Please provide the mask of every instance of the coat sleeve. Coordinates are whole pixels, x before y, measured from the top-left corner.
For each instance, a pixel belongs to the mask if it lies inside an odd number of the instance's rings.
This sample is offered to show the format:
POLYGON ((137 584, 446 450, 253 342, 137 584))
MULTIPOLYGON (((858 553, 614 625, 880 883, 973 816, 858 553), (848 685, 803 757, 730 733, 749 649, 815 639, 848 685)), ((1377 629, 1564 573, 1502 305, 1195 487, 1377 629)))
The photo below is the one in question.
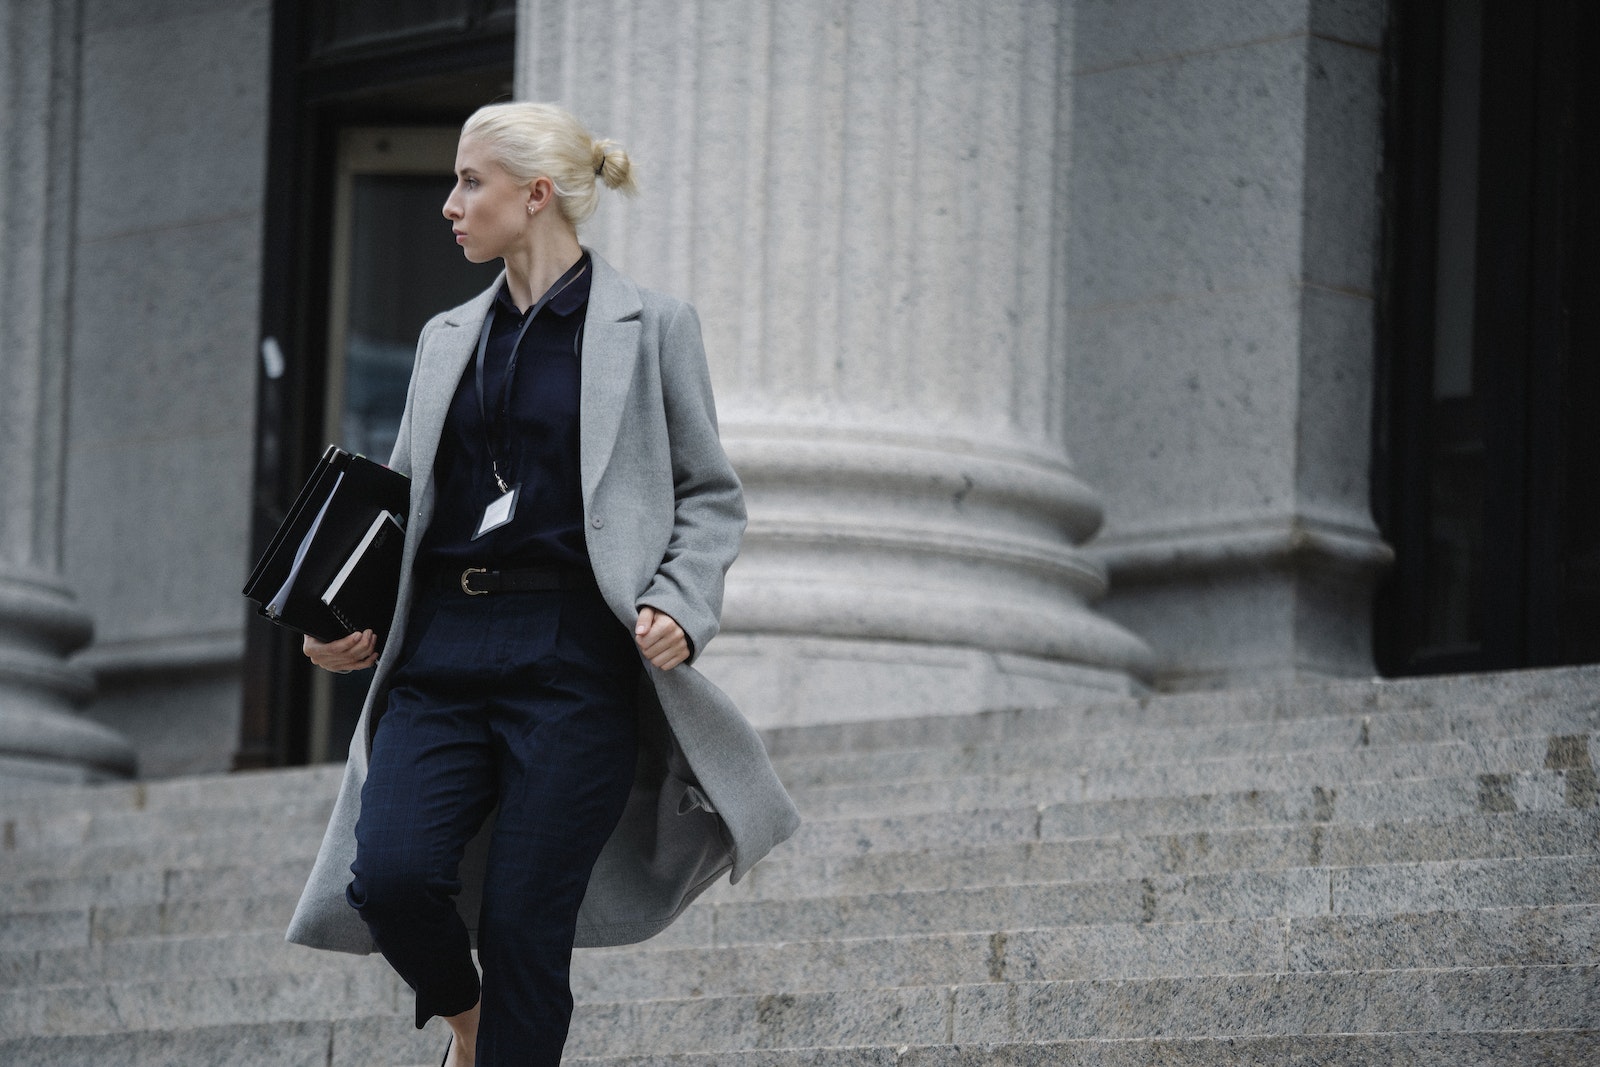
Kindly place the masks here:
POLYGON ((679 303, 665 326, 659 355, 661 385, 669 435, 675 503, 673 526, 665 556, 651 583, 637 599, 637 607, 650 606, 671 616, 684 630, 691 644, 691 662, 719 630, 725 573, 737 555, 747 519, 741 485, 721 445, 711 385, 698 317, 691 305, 679 303))

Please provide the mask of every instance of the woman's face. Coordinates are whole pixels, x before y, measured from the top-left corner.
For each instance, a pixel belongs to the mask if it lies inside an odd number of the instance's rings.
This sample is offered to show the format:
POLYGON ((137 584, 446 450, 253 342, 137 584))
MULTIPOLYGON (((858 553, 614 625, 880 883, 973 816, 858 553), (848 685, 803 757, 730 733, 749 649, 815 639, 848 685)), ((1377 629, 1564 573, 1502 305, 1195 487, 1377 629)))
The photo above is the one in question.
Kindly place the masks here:
POLYGON ((529 220, 530 185, 518 184, 480 141, 464 137, 459 143, 455 165, 456 183, 443 207, 443 216, 452 223, 456 239, 469 262, 480 263, 503 257, 525 239, 529 220))

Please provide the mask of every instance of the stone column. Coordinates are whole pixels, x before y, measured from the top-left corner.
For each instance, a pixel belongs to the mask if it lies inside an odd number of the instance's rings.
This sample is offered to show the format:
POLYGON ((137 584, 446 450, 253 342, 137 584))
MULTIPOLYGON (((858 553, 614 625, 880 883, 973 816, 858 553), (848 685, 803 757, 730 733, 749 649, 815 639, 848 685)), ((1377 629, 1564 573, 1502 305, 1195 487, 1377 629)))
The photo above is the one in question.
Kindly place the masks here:
POLYGON ((1114 592, 1103 609, 1157 647, 1165 687, 1231 687, 1372 674, 1371 591, 1392 554, 1377 533, 1370 511, 1368 469, 1372 459, 1373 326, 1382 130, 1380 63, 1384 5, 1366 0, 1276 0, 1221 5, 1209 0, 1076 0, 1074 81, 1074 170, 1071 192, 1068 438, 1084 471, 1106 489, 1111 520, 1094 549, 1112 575, 1114 592))
POLYGON ((875 0, 562 3, 522 0, 517 95, 561 102, 633 152, 645 192, 635 203, 609 202, 584 238, 645 283, 694 300, 701 312, 728 449, 746 484, 751 520, 743 555, 730 576, 723 634, 702 662, 760 724, 945 712, 1136 690, 1151 661, 1143 642, 1090 609, 1105 590, 1105 573, 1080 548, 1102 521, 1097 494, 1076 477, 1065 448, 1063 233, 1068 150, 1070 23, 1054 0, 875 0))
POLYGON ((0 786, 27 780, 78 782, 133 773, 133 751, 120 736, 73 713, 91 694, 91 677, 67 662, 67 655, 89 642, 92 621, 76 603, 62 575, 63 460, 70 321, 68 296, 73 212, 79 4, 74 0, 0 4, 0 207, 5 239, 0 242, 0 786))

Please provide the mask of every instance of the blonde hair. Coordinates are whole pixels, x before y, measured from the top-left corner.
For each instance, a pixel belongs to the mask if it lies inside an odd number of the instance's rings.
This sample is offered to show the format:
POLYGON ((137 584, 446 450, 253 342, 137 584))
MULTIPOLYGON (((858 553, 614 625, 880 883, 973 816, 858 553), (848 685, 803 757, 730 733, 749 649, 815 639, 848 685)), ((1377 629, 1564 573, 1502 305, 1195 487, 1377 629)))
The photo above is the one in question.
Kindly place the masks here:
POLYGON ((637 191, 628 154, 613 140, 596 140, 575 116, 554 104, 511 102, 483 106, 467 119, 460 134, 463 140, 469 136, 485 145, 496 159, 519 183, 530 183, 540 176, 551 179, 563 215, 575 228, 589 219, 598 205, 599 183, 633 196, 637 191))

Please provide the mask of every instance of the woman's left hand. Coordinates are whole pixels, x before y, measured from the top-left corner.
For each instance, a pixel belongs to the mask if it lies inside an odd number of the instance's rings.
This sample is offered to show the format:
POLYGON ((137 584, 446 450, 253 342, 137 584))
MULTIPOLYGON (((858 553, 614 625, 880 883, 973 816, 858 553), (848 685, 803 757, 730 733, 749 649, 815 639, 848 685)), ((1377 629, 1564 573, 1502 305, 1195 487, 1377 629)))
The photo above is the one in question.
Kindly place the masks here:
POLYGON ((681 627, 671 616, 645 605, 640 611, 635 628, 635 641, 643 654, 657 669, 669 670, 689 659, 689 645, 687 637, 681 627))

